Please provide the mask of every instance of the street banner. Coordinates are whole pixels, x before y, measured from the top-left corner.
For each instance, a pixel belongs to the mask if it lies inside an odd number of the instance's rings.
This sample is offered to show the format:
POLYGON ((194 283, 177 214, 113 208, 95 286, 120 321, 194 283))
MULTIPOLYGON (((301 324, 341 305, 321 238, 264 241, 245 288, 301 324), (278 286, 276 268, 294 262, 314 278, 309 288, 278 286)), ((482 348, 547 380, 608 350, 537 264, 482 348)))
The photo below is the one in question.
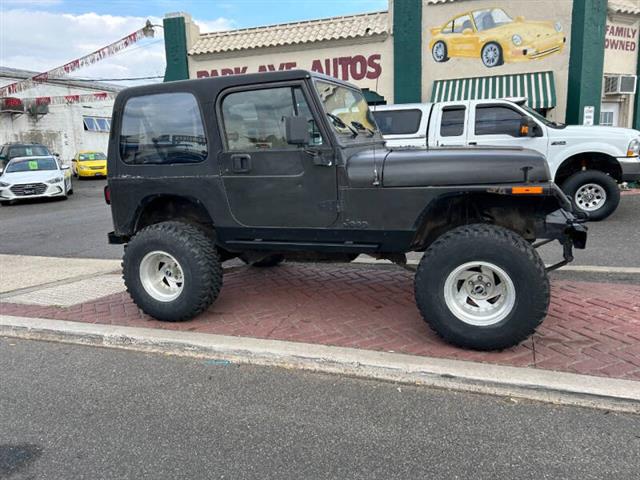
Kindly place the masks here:
POLYGON ((153 37, 154 31, 151 23, 148 19, 145 26, 139 30, 128 35, 111 44, 82 57, 74 60, 64 65, 45 72, 40 73, 30 78, 1 87, 0 88, 0 98, 10 96, 29 89, 49 80, 63 77, 78 69, 90 66, 109 57, 114 55, 136 43, 146 37, 153 37))

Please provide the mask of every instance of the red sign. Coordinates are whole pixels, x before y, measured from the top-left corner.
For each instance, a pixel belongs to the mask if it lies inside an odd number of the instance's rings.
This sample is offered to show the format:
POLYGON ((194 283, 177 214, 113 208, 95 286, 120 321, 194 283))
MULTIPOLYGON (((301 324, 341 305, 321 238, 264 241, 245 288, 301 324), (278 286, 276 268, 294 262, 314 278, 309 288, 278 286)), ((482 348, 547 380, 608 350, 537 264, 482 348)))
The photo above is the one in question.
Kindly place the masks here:
MULTIPOLYGON (((313 71, 331 76, 347 81, 351 80, 356 81, 366 79, 377 79, 382 75, 381 54, 374 54, 367 57, 360 55, 329 58, 313 60, 309 69, 313 71)), ((197 78, 201 78, 222 76, 243 74, 247 73, 248 66, 206 70, 200 70, 196 72, 197 78)), ((266 64, 258 66, 258 72, 282 71, 300 68, 294 60, 277 64, 266 64)))
POLYGON ((620 51, 635 52, 637 49, 637 38, 638 28, 611 25, 607 24, 606 29, 605 48, 607 49, 620 51))

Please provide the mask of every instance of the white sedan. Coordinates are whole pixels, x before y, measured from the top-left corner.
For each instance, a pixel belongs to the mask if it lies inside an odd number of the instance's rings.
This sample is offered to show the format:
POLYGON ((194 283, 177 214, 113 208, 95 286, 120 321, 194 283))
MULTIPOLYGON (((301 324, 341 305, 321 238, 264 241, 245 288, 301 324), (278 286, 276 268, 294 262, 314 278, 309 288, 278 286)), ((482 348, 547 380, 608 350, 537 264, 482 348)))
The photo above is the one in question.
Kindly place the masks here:
POLYGON ((54 156, 33 156, 31 157, 17 157, 12 159, 0 173, 0 204, 5 205, 17 200, 37 198, 51 198, 55 197, 64 198, 73 193, 70 166, 62 165, 54 156))

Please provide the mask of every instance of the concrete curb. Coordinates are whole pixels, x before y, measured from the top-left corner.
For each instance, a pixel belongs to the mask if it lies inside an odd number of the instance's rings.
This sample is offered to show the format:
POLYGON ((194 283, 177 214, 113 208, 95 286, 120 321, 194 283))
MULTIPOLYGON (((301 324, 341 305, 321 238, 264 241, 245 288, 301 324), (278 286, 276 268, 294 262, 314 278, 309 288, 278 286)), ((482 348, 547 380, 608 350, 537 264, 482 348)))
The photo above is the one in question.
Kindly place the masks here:
POLYGON ((612 379, 567 373, 425 357, 320 345, 166 330, 92 324, 46 319, 16 317, 0 315, 0 336, 98 346, 193 357, 226 359, 235 363, 282 367, 427 386, 454 390, 520 398, 566 405, 580 406, 640 414, 640 382, 612 379))

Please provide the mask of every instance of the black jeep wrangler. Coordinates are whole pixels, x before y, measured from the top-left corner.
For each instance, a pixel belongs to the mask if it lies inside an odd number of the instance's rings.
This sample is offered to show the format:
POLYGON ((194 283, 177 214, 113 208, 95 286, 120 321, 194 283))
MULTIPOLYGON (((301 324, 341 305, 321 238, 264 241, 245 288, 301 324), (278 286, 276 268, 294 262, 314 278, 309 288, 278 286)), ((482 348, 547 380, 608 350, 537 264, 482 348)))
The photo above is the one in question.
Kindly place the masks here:
POLYGON ((388 150, 360 90, 350 84, 305 71, 288 71, 175 82, 127 89, 120 93, 115 102, 108 157, 108 184, 104 193, 111 207, 115 231, 109 234, 110 243, 126 243, 123 265, 126 287, 140 309, 161 321, 188 321, 209 307, 221 290, 223 278, 222 261, 236 257, 256 266, 274 266, 284 259, 350 261, 362 253, 403 263, 407 252, 424 252, 415 279, 415 299, 426 322, 445 339, 457 345, 479 349, 496 349, 512 346, 529 336, 546 316, 550 292, 547 269, 534 249, 540 244, 557 239, 563 247, 564 264, 572 260, 572 247, 585 248, 586 230, 571 212, 571 203, 551 180, 543 156, 524 149, 486 149, 388 150))

